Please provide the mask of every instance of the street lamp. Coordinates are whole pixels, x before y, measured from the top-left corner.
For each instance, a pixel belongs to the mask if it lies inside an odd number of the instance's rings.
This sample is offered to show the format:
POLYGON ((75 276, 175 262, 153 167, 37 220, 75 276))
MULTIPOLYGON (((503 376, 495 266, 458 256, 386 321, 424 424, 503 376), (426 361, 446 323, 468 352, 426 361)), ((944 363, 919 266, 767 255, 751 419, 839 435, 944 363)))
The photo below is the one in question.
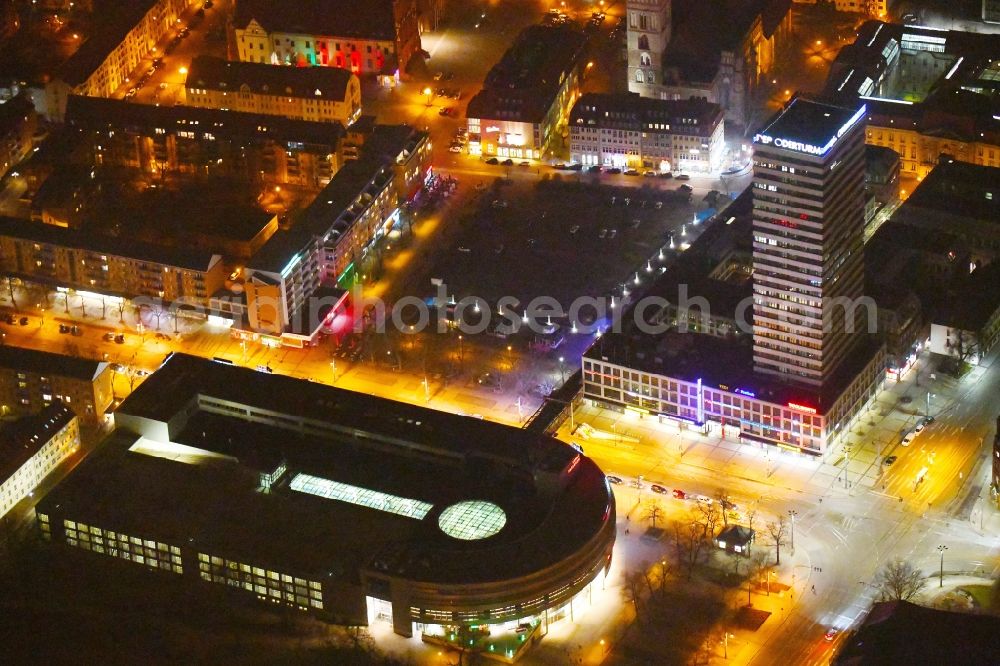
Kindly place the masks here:
POLYGON ((949 548, 945 545, 940 545, 936 547, 940 554, 939 584, 939 588, 943 586, 943 562, 944 552, 949 548))
POLYGON ((794 557, 795 551, 794 538, 795 518, 798 513, 796 510, 787 510, 790 517, 790 539, 791 553, 794 557))
POLYGON ((561 377, 561 383, 565 383, 565 376, 564 357, 560 356, 558 360, 559 360, 560 371, 561 377))
POLYGON ((928 418, 930 417, 930 402, 932 397, 936 395, 928 391, 926 395, 926 409, 925 411, 928 418))

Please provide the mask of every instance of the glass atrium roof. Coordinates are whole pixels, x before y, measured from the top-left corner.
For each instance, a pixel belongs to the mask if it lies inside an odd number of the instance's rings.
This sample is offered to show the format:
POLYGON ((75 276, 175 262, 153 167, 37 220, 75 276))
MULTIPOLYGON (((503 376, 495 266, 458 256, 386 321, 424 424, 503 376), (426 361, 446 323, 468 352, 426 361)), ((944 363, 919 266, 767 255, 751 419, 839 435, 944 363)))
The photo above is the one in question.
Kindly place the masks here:
POLYGON ((418 520, 423 519, 434 505, 419 500, 401 497, 373 490, 342 483, 306 474, 297 473, 289 484, 292 490, 382 511, 418 520))
POLYGON ((439 517, 438 523, 441 530, 453 538, 465 540, 474 540, 486 538, 499 532, 504 526, 506 522, 506 513, 498 506, 490 502, 478 501, 464 501, 448 506, 439 517))

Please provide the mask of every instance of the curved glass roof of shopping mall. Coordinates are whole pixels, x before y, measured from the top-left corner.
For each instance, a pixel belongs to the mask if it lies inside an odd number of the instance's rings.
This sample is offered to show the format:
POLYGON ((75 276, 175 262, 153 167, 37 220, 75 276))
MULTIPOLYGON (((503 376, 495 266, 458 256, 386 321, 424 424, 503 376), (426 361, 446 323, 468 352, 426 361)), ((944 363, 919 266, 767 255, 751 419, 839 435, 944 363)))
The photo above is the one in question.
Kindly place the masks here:
POLYGON ((497 533, 505 526, 507 519, 505 512, 497 505, 490 502, 476 500, 458 502, 447 507, 441 514, 438 520, 439 528, 447 535, 457 539, 466 540, 475 540, 484 539, 497 533))

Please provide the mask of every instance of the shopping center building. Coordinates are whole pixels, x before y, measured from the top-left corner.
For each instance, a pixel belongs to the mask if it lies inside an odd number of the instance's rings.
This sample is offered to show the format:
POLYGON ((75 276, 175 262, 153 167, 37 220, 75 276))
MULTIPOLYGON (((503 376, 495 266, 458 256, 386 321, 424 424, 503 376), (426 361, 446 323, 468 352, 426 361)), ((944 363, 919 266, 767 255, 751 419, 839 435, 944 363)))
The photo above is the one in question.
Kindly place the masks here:
POLYGON ((820 456, 844 439, 853 424, 862 417, 885 380, 885 344, 870 333, 878 312, 874 303, 864 297, 863 231, 864 223, 864 107, 844 108, 796 97, 755 136, 754 187, 709 224, 710 228, 647 289, 647 298, 627 307, 618 329, 601 336, 583 357, 584 394, 594 402, 706 432, 715 429, 748 443, 820 456))
POLYGON ((581 611, 604 582, 615 541, 615 500, 603 472, 588 458, 554 438, 470 417, 458 416, 314 383, 175 353, 118 408, 115 432, 37 506, 42 537, 66 547, 66 552, 89 551, 84 557, 117 558, 193 585, 223 585, 269 602, 296 607, 333 622, 360 625, 386 620, 399 635, 439 635, 452 628, 489 625, 495 636, 526 623, 539 628, 581 611))

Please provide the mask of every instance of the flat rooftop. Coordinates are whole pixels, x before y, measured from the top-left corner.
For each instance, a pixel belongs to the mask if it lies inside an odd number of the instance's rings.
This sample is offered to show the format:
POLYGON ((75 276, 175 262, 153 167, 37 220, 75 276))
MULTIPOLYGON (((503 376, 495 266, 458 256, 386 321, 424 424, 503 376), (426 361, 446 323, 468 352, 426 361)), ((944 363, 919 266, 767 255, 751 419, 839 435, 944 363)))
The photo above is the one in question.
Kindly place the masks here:
POLYGON ((861 104, 853 108, 832 105, 810 100, 802 97, 796 97, 781 111, 776 114, 759 132, 758 136, 763 135, 775 139, 780 138, 823 148, 831 145, 838 137, 839 132, 851 122, 859 112, 861 104))
POLYGON ((115 128, 124 128, 131 133, 150 135, 158 128, 171 133, 182 131, 208 132, 217 137, 244 138, 255 143, 266 140, 298 142, 321 147, 329 153, 329 147, 337 146, 344 133, 343 127, 338 123, 323 122, 292 119, 279 116, 195 107, 183 105, 161 106, 134 103, 122 100, 71 95, 67 103, 66 122, 68 126, 89 130, 104 131, 115 128))
POLYGON ((61 354, 17 347, 3 344, 0 348, 0 367, 15 371, 29 372, 69 378, 86 381, 91 381, 101 373, 108 365, 107 363, 89 360, 61 354))
MULTIPOLYGON (((586 358, 601 360, 650 373, 674 377, 692 382, 701 379, 706 386, 740 388, 755 394, 757 398, 780 404, 794 403, 815 406, 821 413, 830 406, 877 352, 881 344, 867 337, 841 365, 820 392, 810 387, 783 383, 775 377, 754 373, 752 333, 739 332, 725 338, 692 331, 670 331, 659 335, 638 331, 631 305, 622 313, 622 332, 610 331, 601 336, 585 353, 586 358)), ((711 276, 727 257, 752 254, 752 188, 747 188, 729 207, 705 223, 709 225, 687 251, 683 252, 645 293, 677 304, 682 288, 687 299, 706 298, 713 317, 735 319, 738 307, 753 297, 752 282, 725 281, 711 276)), ((744 313, 752 321, 752 308, 744 313)))
POLYGON ((0 235, 42 243, 154 262, 169 266, 197 271, 207 271, 218 256, 212 252, 189 247, 158 245, 122 237, 91 234, 83 231, 9 217, 0 217, 0 235))
POLYGON ((902 208, 932 210, 952 215, 994 223, 1000 232, 1000 167, 983 166, 955 160, 943 159, 917 186, 904 203, 902 208))
POLYGON ((614 500, 603 473, 593 462, 553 438, 474 418, 458 416, 282 376, 269 374, 175 353, 116 410, 120 429, 43 500, 39 512, 56 505, 73 519, 170 543, 192 539, 207 553, 242 557, 254 563, 356 581, 359 569, 368 567, 417 580, 446 583, 488 582, 530 574, 557 563, 585 546, 605 523, 614 500), (486 501, 501 508, 507 520, 501 530, 488 538, 465 540, 446 535, 437 525, 444 509, 464 501, 486 501), (129 449, 147 438, 127 431, 122 424, 143 422, 133 417, 172 421, 170 441, 219 455, 197 465, 129 449), (301 481, 318 478, 321 484, 341 484, 430 506, 425 514, 411 517, 357 503, 303 492, 301 481), (270 411, 273 423, 206 406, 199 397, 270 411), (268 493, 260 492, 258 472, 270 470, 279 461, 287 466, 287 473, 268 493), (289 422, 301 416, 316 426, 305 427, 289 422))

